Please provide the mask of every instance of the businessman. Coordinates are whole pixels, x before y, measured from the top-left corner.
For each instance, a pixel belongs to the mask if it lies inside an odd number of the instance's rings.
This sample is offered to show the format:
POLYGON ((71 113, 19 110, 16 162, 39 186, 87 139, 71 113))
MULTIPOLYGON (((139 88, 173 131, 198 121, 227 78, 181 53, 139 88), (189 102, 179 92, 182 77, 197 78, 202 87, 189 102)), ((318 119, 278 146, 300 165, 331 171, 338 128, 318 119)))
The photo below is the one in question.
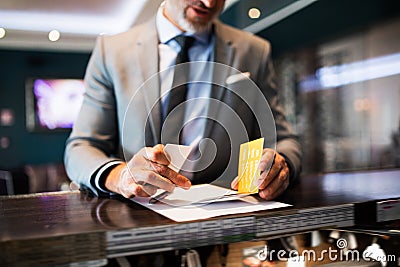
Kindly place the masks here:
POLYGON ((275 137, 276 142, 264 148, 259 166, 261 174, 258 184, 260 197, 267 200, 277 198, 299 174, 301 167, 301 153, 300 146, 286 119, 278 101, 271 58, 271 48, 269 42, 258 37, 223 24, 217 18, 224 6, 225 0, 166 0, 160 7, 155 17, 123 33, 112 36, 99 36, 88 65, 85 77, 86 91, 81 111, 66 145, 65 162, 68 175, 75 182, 90 189, 99 196, 119 194, 127 198, 137 196, 151 196, 160 188, 172 192, 175 187, 190 188, 191 184, 220 181, 237 190, 238 178, 234 179, 239 143, 263 137, 264 133, 275 137), (195 147, 189 163, 179 174, 169 167, 170 159, 163 147, 168 143, 191 145, 195 147), (186 86, 175 85, 175 76, 185 76, 187 69, 193 75, 201 75, 194 80, 207 82, 188 82, 186 86), (265 110, 270 110, 274 122, 263 122, 265 110), (182 101, 174 102, 183 96, 183 100, 192 103, 181 109, 177 108, 182 101), (184 123, 172 121, 183 116, 184 123), (260 95, 265 103, 259 105, 260 95), (179 63, 186 67, 179 69, 179 63), (175 92, 172 88, 181 88, 175 92))

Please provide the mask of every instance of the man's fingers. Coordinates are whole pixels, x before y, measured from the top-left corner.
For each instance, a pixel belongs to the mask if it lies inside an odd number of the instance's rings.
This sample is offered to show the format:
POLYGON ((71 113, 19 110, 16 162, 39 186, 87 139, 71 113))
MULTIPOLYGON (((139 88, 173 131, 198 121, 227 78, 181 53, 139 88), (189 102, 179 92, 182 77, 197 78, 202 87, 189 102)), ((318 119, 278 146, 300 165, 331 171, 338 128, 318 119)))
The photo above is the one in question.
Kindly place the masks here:
POLYGON ((134 176, 132 177, 137 184, 148 184, 161 189, 165 190, 169 192, 173 192, 175 188, 175 184, 168 179, 162 176, 156 172, 152 170, 143 170, 139 171, 135 171, 134 176))
POLYGON ((187 178, 169 169, 168 171, 165 170, 166 166, 154 163, 151 163, 155 166, 159 166, 155 169, 162 169, 164 173, 169 172, 173 172, 171 177, 175 180, 165 178, 154 170, 135 170, 133 173, 127 170, 122 179, 120 187, 120 194, 127 198, 135 196, 140 196, 147 197, 152 195, 156 193, 157 189, 162 189, 169 192, 173 192, 175 188, 178 184, 174 183, 180 183, 180 186, 186 188, 190 188, 191 183, 187 178))
POLYGON ((141 155, 142 156, 146 159, 163 165, 168 165, 171 163, 170 162, 167 157, 167 156, 164 151, 164 146, 161 144, 159 144, 153 147, 146 147, 140 150, 137 155, 141 155))
POLYGON ((270 184, 276 177, 281 171, 283 167, 281 164, 275 164, 274 162, 274 164, 270 169, 269 171, 266 171, 261 174, 258 180, 259 182, 258 188, 262 190, 263 189, 269 186, 270 184))
MULTIPOLYGON (((136 154, 128 164, 130 168, 128 171, 131 177, 138 183, 148 183, 170 192, 177 186, 187 189, 191 187, 191 183, 189 179, 182 175, 174 171, 164 164, 156 162, 146 158, 146 151, 150 151, 151 154, 154 148, 144 148, 137 154, 136 154)), ((161 145, 157 147, 161 148, 161 145)))
POLYGON ((148 184, 143 184, 145 185, 141 185, 143 193, 144 193, 144 195, 140 195, 141 191, 139 194, 139 196, 145 196, 145 197, 154 195, 157 191, 158 188, 152 185, 148 184))
POLYGON ((259 191, 259 196, 264 199, 266 200, 270 200, 274 199, 284 192, 288 186, 289 184, 289 174, 287 169, 285 168, 280 172, 276 178, 272 180, 272 182, 265 188, 259 191))
POLYGON ((259 196, 264 199, 271 200, 277 197, 285 191, 289 184, 289 169, 286 162, 284 157, 277 152, 270 149, 265 149, 263 152, 262 159, 260 160, 259 169, 261 170, 261 174, 259 178, 259 196))
POLYGON ((185 189, 189 189, 191 186, 191 181, 187 178, 171 169, 167 166, 155 163, 152 163, 153 168, 157 171, 156 172, 165 177, 169 180, 175 185, 185 189))
POLYGON ((274 150, 269 148, 265 148, 263 151, 262 156, 260 160, 259 167, 258 167, 261 172, 268 171, 272 164, 274 160, 275 155, 275 151, 274 150))
POLYGON ((173 192, 176 186, 178 186, 186 189, 190 188, 191 184, 190 180, 169 168, 167 167, 170 163, 164 150, 164 146, 160 144, 153 147, 146 147, 142 149, 136 154, 133 157, 128 163, 121 182, 118 191, 125 197, 131 197, 135 195, 140 196, 150 196, 156 193, 157 189, 162 189, 169 192, 173 192))
POLYGON ((236 177, 235 178, 231 183, 231 188, 234 190, 238 190, 239 177, 238 176, 236 177))
POLYGON ((122 195, 126 198, 130 198, 136 196, 144 197, 148 197, 155 194, 157 192, 157 188, 153 186, 148 184, 141 185, 133 182, 134 183, 132 183, 125 187, 121 190, 121 195, 122 195))
POLYGON ((263 151, 258 168, 259 169, 261 173, 259 178, 258 179, 258 185, 259 189, 262 189, 266 187, 272 180, 273 176, 268 175, 270 171, 272 165, 273 165, 275 157, 275 151, 271 149, 267 148, 266 147, 263 151))
POLYGON ((259 189, 263 189, 267 187, 273 180, 281 171, 283 168, 287 168, 287 166, 284 158, 278 153, 276 153, 271 167, 269 170, 267 169, 262 172, 259 178, 259 189))
POLYGON ((138 190, 139 185, 137 185, 132 179, 129 181, 123 181, 122 186, 120 186, 119 191, 120 194, 126 198, 129 198, 139 195, 139 188, 138 190))

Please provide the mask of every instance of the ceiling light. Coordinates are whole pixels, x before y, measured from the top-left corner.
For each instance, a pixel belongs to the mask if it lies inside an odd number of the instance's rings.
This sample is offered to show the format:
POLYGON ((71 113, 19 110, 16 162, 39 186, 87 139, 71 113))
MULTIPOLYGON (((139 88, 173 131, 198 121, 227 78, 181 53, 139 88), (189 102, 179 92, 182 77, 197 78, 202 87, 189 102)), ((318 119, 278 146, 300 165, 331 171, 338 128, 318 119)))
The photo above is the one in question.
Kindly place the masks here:
POLYGON ((5 37, 6 33, 5 29, 4 28, 0 28, 0 39, 5 37))
MULTIPOLYGON (((101 32, 105 32, 108 34, 118 33, 129 29, 136 18, 140 16, 146 6, 147 0, 133 0, 135 1, 121 0, 116 1, 108 0, 104 0, 99 2, 101 2, 108 6, 111 3, 117 3, 110 9, 106 11, 93 12, 93 10, 77 10, 73 11, 69 9, 64 10, 57 8, 57 4, 52 4, 47 8, 42 9, 38 8, 27 9, 19 8, 17 4, 15 9, 1 9, 2 4, 0 4, 0 23, 2 27, 13 30, 47 32, 53 29, 57 29, 61 32, 69 34, 83 34, 96 36, 101 32)), ((40 3, 54 2, 58 1, 48 1, 41 0, 40 3)), ((99 4, 101 9, 104 7, 99 4)))
POLYGON ((51 30, 53 31, 50 31, 48 35, 48 39, 53 42, 58 41, 60 38, 60 32, 56 30, 51 30))
POLYGON ((261 13, 259 9, 257 8, 250 8, 248 12, 248 16, 252 19, 258 19, 260 17, 261 13))

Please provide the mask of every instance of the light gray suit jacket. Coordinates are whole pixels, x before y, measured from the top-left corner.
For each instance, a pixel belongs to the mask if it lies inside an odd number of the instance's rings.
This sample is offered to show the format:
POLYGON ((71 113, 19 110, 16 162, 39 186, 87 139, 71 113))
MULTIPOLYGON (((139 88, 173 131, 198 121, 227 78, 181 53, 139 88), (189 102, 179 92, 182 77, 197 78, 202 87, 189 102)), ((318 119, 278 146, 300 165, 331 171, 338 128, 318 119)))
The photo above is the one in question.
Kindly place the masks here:
MULTIPOLYGON (((120 159, 127 161, 144 146, 151 146, 161 142, 160 137, 161 124, 159 110, 153 110, 149 118, 150 110, 160 97, 159 80, 157 74, 159 70, 158 40, 154 18, 147 22, 133 28, 126 32, 113 36, 99 36, 85 74, 86 92, 79 117, 67 142, 65 154, 65 162, 67 173, 72 180, 91 189, 97 194, 97 190, 93 185, 93 178, 100 167, 113 160, 120 159)), ((207 124, 205 136, 214 140, 218 151, 212 168, 198 172, 195 176, 198 182, 209 182, 222 176, 223 184, 227 185, 237 174, 237 158, 240 143, 267 135, 267 146, 276 148, 287 159, 291 172, 291 178, 298 176, 301 168, 301 149, 296 137, 291 130, 278 103, 277 90, 273 81, 274 74, 271 59, 270 43, 263 39, 215 21, 214 26, 215 40, 214 61, 221 64, 217 65, 218 73, 215 78, 219 86, 213 86, 211 97, 223 103, 222 107, 210 108, 210 116, 216 119, 207 124), (266 116, 267 123, 255 123, 254 113, 264 112, 266 107, 260 107, 255 101, 260 100, 257 92, 248 88, 255 85, 259 87, 268 104, 273 121, 266 116), (248 72, 253 82, 241 80, 230 85, 231 90, 225 90, 227 78, 241 72, 248 72), (242 135, 231 137, 232 132, 242 132, 231 127, 238 114, 248 135, 244 139, 242 135), (248 106, 239 103, 243 91, 247 102, 248 106), (233 115, 223 111, 233 110, 233 115), (228 69, 225 65, 233 67, 228 69)), ((212 152, 208 156, 207 151, 213 151, 212 147, 206 147, 202 156, 212 158, 212 152)))

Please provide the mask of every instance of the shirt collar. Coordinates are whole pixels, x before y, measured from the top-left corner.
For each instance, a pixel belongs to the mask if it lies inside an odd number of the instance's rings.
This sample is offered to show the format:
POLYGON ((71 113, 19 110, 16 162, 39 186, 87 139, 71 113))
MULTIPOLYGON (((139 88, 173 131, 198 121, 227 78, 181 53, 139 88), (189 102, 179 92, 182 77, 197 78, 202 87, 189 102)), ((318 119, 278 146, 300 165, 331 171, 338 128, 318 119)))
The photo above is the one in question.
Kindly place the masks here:
POLYGON ((210 30, 199 33, 189 34, 184 33, 166 18, 163 14, 164 3, 162 3, 157 12, 156 17, 156 23, 157 31, 160 43, 166 44, 167 43, 172 39, 179 35, 184 34, 189 36, 193 36, 197 41, 203 44, 209 44, 210 40, 211 40, 210 35, 210 30))

